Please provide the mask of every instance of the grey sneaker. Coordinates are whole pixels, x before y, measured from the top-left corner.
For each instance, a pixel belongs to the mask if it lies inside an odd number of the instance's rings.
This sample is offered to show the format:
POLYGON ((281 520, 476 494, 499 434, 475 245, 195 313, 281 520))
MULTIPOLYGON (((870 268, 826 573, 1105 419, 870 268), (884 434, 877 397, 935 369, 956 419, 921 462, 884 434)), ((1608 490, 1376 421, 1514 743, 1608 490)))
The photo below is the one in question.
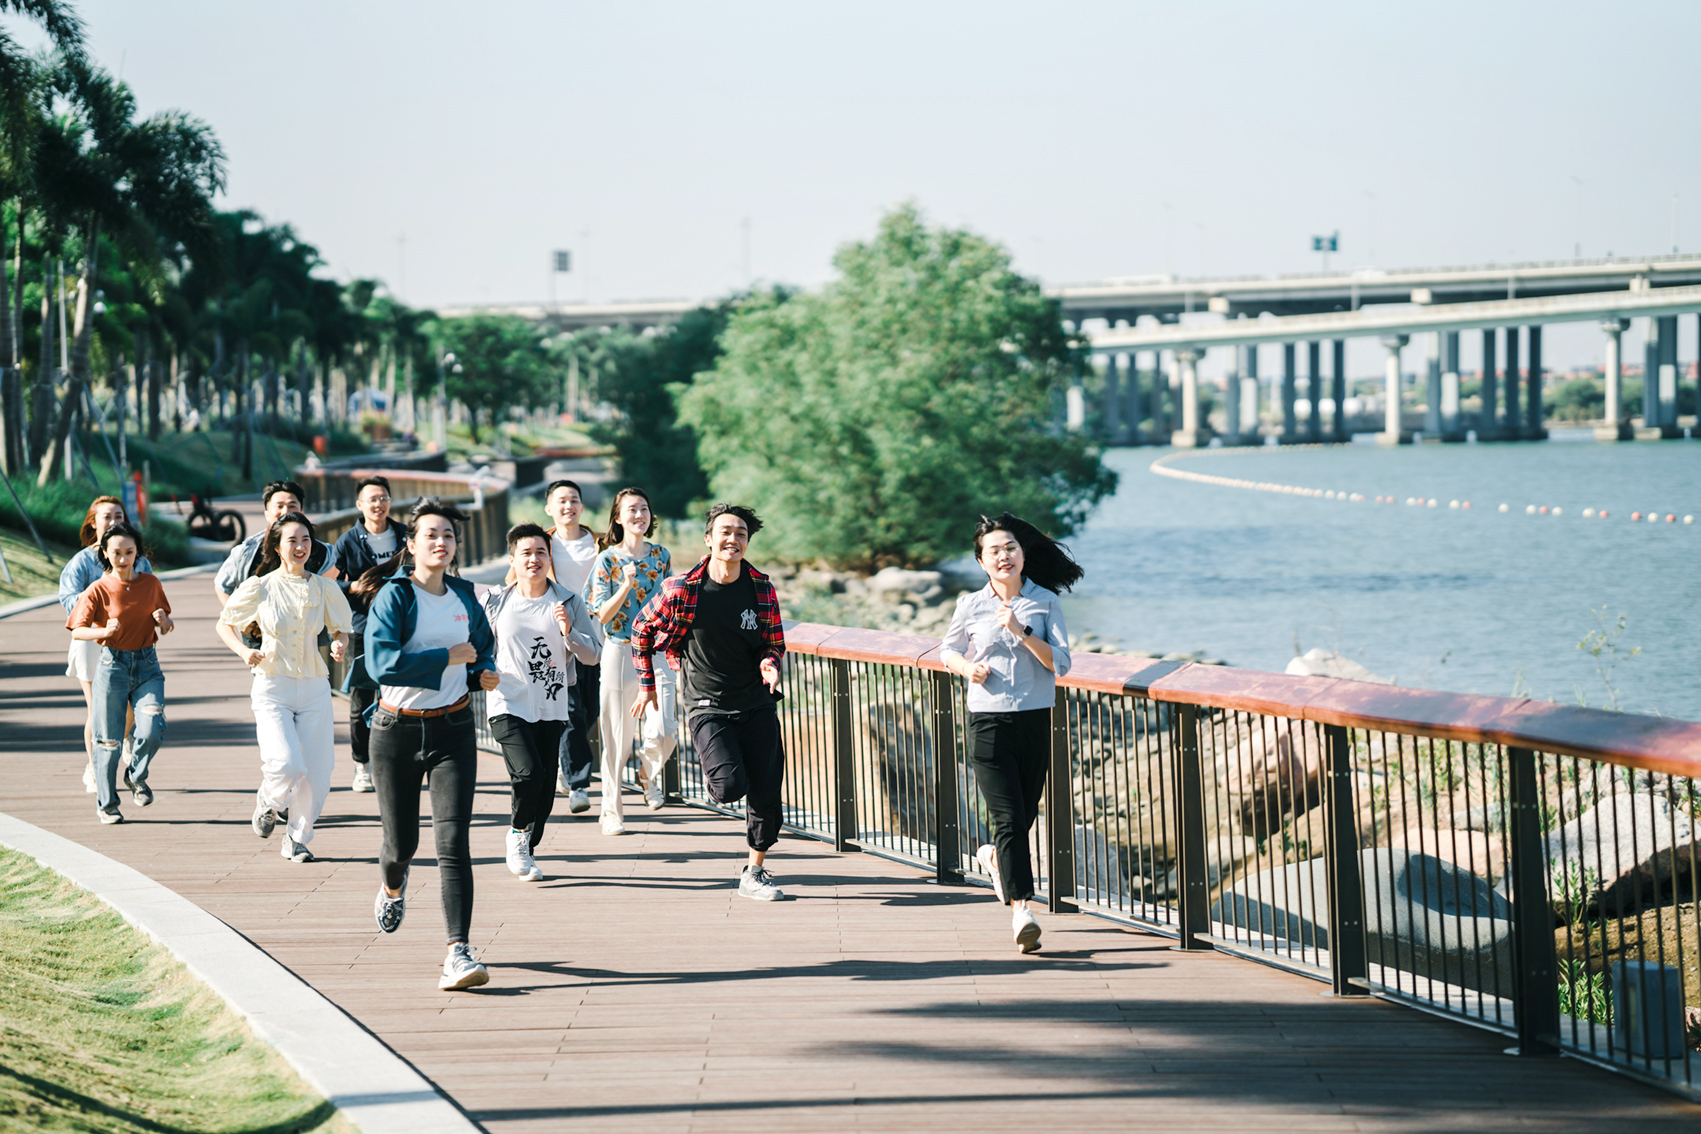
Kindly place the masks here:
POLYGON ((772 875, 763 867, 746 865, 742 872, 738 889, 740 896, 762 901, 776 901, 784 899, 784 894, 774 883, 772 875))
POLYGON ((132 782, 132 789, 133 800, 138 807, 149 807, 154 801, 154 794, 145 782, 132 782))
POLYGON ((281 853, 282 857, 297 863, 309 863, 314 861, 314 857, 307 847, 297 842, 286 833, 282 840, 281 853))
POLYGON ((474 959, 469 946, 463 942, 451 946, 445 961, 439 983, 440 990, 462 990, 487 984, 489 979, 486 967, 474 959))
POLYGON ((590 806, 588 790, 584 789, 575 789, 569 794, 568 812, 575 814, 580 814, 588 811, 590 806))
POLYGON ((387 894, 382 883, 376 897, 374 911, 377 924, 383 933, 393 933, 398 929, 404 917, 408 876, 405 872, 399 895, 392 897, 387 894))
POLYGON ((118 809, 115 807, 110 810, 102 810, 97 808, 97 816, 101 824, 106 825, 111 825, 123 823, 124 819, 118 809))
POLYGON ((1025 954, 1038 951, 1040 947, 1041 928, 1026 904, 1022 902, 1015 910, 1013 916, 1013 934, 1020 951, 1025 954))
POLYGON ((125 758, 121 759, 119 766, 119 786, 126 790, 131 790, 134 786, 128 762, 128 750, 126 749, 125 758))
POLYGON ((368 765, 364 763, 357 763, 351 787, 352 791, 358 793, 370 793, 374 791, 374 782, 368 765))
POLYGON ((269 838, 278 821, 278 815, 268 806, 264 804, 257 791, 255 808, 251 821, 252 830, 261 838, 269 838))

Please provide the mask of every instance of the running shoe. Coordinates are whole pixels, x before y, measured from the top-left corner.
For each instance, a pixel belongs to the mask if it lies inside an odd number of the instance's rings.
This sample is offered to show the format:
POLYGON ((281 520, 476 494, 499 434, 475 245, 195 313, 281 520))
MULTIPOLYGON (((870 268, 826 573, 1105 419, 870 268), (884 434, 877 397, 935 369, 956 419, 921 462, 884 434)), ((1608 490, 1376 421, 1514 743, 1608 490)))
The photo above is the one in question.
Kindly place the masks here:
POLYGON ((119 779, 121 788, 128 791, 135 786, 131 776, 128 760, 128 750, 127 748, 119 764, 119 779))
POLYGON ((102 810, 97 808, 97 816, 101 824, 106 825, 111 825, 123 823, 124 819, 118 809, 115 807, 110 810, 102 810))
POLYGON ((775 884, 772 876, 764 867, 747 865, 742 870, 738 891, 740 896, 762 901, 776 901, 784 899, 784 894, 775 884))
POLYGON ((571 796, 572 792, 568 785, 563 772, 558 771, 557 782, 557 787, 559 794, 571 796))
POLYGON ((665 794, 659 775, 651 777, 645 788, 644 794, 646 806, 652 811, 661 809, 665 804, 665 794))
POLYGON ((92 762, 86 765, 83 773, 82 780, 87 793, 97 793, 97 788, 95 778, 94 768, 92 762))
POLYGON ((487 984, 489 979, 486 967, 474 959, 470 948, 465 942, 452 945, 445 960, 439 983, 440 990, 463 990, 487 984))
POLYGON ((995 893, 1001 904, 1009 904, 1003 886, 1003 881, 998 867, 996 848, 989 844, 983 844, 976 851, 975 858, 985 872, 990 876, 995 893))
POLYGON ((618 817, 613 815, 604 815, 601 824, 602 833, 606 836, 618 836, 626 833, 622 820, 618 817))
POLYGON ((138 807, 149 807, 154 801, 154 794, 145 782, 131 782, 133 800, 138 807))
POLYGON ((261 838, 268 838, 273 831, 278 821, 278 816, 275 811, 263 802, 257 791, 255 809, 251 821, 252 830, 261 838))
POLYGON ((1013 917, 1013 934, 1020 951, 1025 954, 1038 951, 1040 947, 1041 927, 1025 903, 1019 903, 1016 908, 1013 917))
POLYGON ((307 847, 297 842, 286 833, 282 840, 281 856, 296 863, 309 863, 314 861, 314 857, 307 847))
POLYGON ((368 764, 357 762, 351 786, 352 791, 358 793, 370 793, 374 791, 374 783, 368 764))
POLYGON ((530 831, 518 831, 510 829, 506 837, 506 863, 511 872, 524 881, 543 881, 543 875, 534 858, 530 831))
POLYGON ((383 933, 393 933, 398 929, 404 917, 408 875, 405 871, 400 893, 392 898, 381 883, 375 902, 374 912, 377 925, 383 933))
POLYGON ((569 796, 568 809, 570 813, 579 814, 586 812, 590 806, 588 790, 584 789, 574 789, 569 796))

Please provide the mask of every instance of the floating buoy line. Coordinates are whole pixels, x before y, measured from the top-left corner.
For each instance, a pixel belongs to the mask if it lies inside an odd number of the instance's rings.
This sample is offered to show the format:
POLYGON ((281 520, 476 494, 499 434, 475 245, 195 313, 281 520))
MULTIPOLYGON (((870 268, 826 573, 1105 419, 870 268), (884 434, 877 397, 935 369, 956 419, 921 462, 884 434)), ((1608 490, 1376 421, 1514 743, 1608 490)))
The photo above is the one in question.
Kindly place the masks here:
MULTIPOLYGON (((1184 450, 1168 454, 1153 461, 1148 470, 1161 476, 1221 487, 1327 500, 1395 505, 1402 503, 1402 499, 1392 495, 1363 493, 1214 475, 1172 467, 1171 463, 1187 458, 1231 455, 1238 452, 1267 452, 1267 446, 1243 449, 1184 450)), ((1694 525, 1695 515, 1651 509, 1631 512, 1630 521, 1638 522, 1694 525)), ((1521 509, 1525 515, 1561 517, 1567 514, 1563 506, 1532 504, 1521 509)), ((1403 504, 1409 507, 1440 508, 1440 499, 1432 497, 1411 496, 1403 498, 1403 504)), ((1585 519, 1609 519, 1610 510, 1586 507, 1575 513, 1585 519)), ((1445 504, 1449 510, 1464 511, 1474 509, 1471 500, 1452 499, 1445 504)), ((1312 450, 1342 447, 1338 445, 1308 444, 1281 447, 1285 450, 1312 450)), ((1498 503, 1497 513, 1511 513, 1516 509, 1508 503, 1498 503)))

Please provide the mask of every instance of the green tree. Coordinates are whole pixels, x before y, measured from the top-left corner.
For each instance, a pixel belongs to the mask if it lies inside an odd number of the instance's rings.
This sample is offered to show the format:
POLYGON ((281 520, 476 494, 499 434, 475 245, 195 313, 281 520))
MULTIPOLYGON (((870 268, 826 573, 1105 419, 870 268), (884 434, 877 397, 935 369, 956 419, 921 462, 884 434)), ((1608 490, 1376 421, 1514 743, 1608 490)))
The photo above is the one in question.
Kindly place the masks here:
POLYGON ((496 422, 509 408, 539 405, 552 394, 548 368, 538 332, 526 321, 517 317, 478 314, 438 321, 435 333, 444 349, 454 353, 461 372, 445 374, 447 396, 467 407, 472 438, 477 443, 481 413, 488 424, 496 422))
POLYGON ((1073 530, 1116 482, 1086 439, 1056 430, 1054 405, 1070 371, 1072 344, 1063 329, 1059 304, 1013 270, 1005 249, 969 232, 927 227, 913 205, 886 215, 873 241, 843 246, 834 260, 841 277, 818 294, 755 296, 732 313, 717 366, 680 395, 680 421, 698 432, 700 456, 715 496, 756 506, 772 525, 762 538, 770 553, 866 567, 932 561, 967 551, 976 515, 1008 508, 1060 536, 1073 530))
POLYGON ((707 494, 708 482, 698 460, 696 433, 677 421, 676 398, 692 384, 697 375, 713 368, 721 354, 720 340, 736 302, 729 301, 718 306, 693 309, 663 333, 641 337, 622 330, 598 338, 591 360, 597 374, 596 395, 619 412, 614 424, 594 428, 597 439, 616 446, 624 481, 646 487, 658 514, 681 519, 707 494))

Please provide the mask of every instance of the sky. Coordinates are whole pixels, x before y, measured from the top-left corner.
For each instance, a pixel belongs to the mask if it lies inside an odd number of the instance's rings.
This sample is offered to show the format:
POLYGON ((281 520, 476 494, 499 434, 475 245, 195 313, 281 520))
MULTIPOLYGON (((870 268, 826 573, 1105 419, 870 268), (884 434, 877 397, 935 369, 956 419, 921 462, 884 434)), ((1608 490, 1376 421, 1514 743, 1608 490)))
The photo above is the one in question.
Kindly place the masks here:
MULTIPOLYGON (((338 278, 378 277, 414 306, 558 300, 709 298, 761 281, 815 286, 831 278, 834 249, 871 233, 885 209, 914 200, 934 222, 971 228, 1008 246, 1020 270, 1053 284, 1159 272, 1198 276, 1315 271, 1312 234, 1340 232, 1334 267, 1411 267, 1672 251, 1701 249, 1701 153, 1689 133, 1700 107, 1693 55, 1701 36, 1701 3, 1591 3, 1088 3, 1084 2, 624 3, 297 0, 281 6, 219 0, 80 0, 96 58, 133 85, 143 112, 182 108, 212 124, 229 154, 229 185, 221 204, 292 224, 338 278), (571 250, 574 270, 552 278, 550 253, 571 250)), ((1558 327, 1547 344, 1550 367, 1598 355, 1598 330, 1558 327)))

